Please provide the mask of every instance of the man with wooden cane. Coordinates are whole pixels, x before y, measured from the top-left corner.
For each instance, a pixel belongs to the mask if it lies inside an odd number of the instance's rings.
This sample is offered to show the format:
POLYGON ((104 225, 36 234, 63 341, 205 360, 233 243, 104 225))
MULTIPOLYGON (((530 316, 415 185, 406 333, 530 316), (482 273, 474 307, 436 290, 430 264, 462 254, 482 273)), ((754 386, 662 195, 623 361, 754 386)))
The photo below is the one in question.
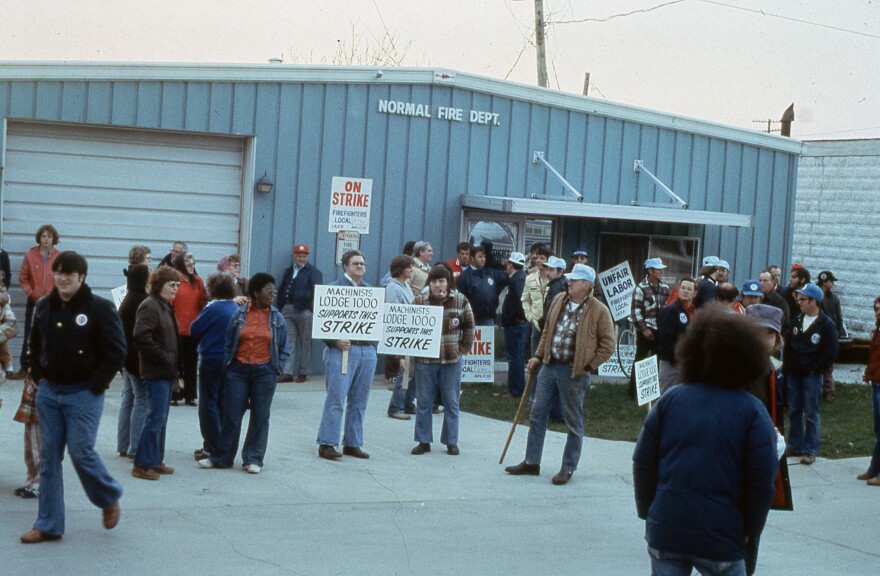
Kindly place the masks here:
POLYGON ((557 396, 561 399, 564 418, 568 431, 561 469, 551 480, 554 485, 564 485, 569 481, 578 464, 582 448, 584 431, 583 408, 584 395, 589 383, 589 373, 609 358, 614 351, 616 332, 609 309, 592 296, 596 273, 594 269, 583 264, 576 264, 566 276, 569 281, 568 292, 557 296, 551 304, 535 356, 529 360, 528 369, 531 373, 541 367, 537 380, 536 398, 531 414, 525 461, 505 469, 510 475, 539 475, 544 440, 551 404, 557 396))

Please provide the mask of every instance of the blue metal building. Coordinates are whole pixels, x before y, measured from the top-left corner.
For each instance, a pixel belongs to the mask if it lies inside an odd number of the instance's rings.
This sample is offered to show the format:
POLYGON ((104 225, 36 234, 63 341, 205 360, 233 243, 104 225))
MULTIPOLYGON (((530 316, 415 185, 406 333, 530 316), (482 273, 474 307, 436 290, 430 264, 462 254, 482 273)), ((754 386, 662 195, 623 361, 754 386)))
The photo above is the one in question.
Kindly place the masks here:
POLYGON ((444 70, 247 65, 109 64, 4 62, 0 64, 0 223, 4 248, 11 253, 14 274, 40 223, 53 222, 62 234, 61 248, 80 250, 91 262, 90 282, 100 290, 119 285, 127 251, 133 243, 146 243, 160 257, 177 238, 189 241, 203 275, 221 255, 241 251, 246 271, 269 270, 277 275, 288 265, 294 242, 312 246, 312 259, 330 280, 341 271, 335 263, 336 235, 328 231, 331 179, 337 176, 372 179, 371 230, 359 240, 368 261, 368 280, 376 281, 407 239, 430 239, 437 257, 451 258, 460 239, 493 237, 500 255, 542 239, 566 258, 575 247, 586 247, 599 270, 628 259, 638 277, 643 258, 659 255, 671 263, 670 276, 694 273, 701 256, 715 253, 732 264, 731 279, 744 280, 768 264, 790 261, 799 141, 545 89, 444 70), (265 174, 275 185, 268 194, 255 191, 255 181, 265 174), (675 194, 666 194, 652 175, 675 194))

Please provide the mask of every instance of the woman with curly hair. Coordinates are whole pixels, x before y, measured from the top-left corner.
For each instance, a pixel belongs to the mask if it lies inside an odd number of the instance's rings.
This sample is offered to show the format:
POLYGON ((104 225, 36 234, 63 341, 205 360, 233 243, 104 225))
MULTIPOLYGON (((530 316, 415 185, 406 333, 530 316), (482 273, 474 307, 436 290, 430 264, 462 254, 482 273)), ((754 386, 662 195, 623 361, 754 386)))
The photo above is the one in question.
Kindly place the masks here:
POLYGON ((195 261, 192 253, 186 252, 175 257, 172 262, 173 267, 181 274, 180 288, 174 303, 174 311, 176 315, 181 337, 181 348, 180 353, 183 370, 183 388, 182 393, 176 390, 171 402, 172 406, 177 406, 180 399, 184 399, 187 406, 196 406, 197 390, 197 369, 198 357, 197 346, 190 334, 190 326, 207 303, 206 289, 203 280, 195 273, 195 261))
POLYGON ((180 376, 180 336, 176 318, 172 304, 178 293, 181 278, 177 271, 168 267, 160 267, 150 275, 148 286, 149 295, 138 307, 133 334, 134 345, 138 349, 140 374, 147 391, 148 412, 140 434, 132 471, 132 477, 150 480, 158 480, 160 474, 172 474, 175 470, 164 465, 165 436, 172 386, 180 376))
POLYGON ((755 565, 756 547, 752 546, 762 532, 772 500, 779 459, 775 429, 765 406, 748 391, 751 384, 766 373, 768 348, 757 324, 740 315, 726 313, 718 304, 705 305, 675 348, 681 384, 670 387, 648 413, 633 455, 634 486, 638 516, 646 521, 646 537, 653 573, 687 575, 695 568, 702 574, 744 574, 755 565))

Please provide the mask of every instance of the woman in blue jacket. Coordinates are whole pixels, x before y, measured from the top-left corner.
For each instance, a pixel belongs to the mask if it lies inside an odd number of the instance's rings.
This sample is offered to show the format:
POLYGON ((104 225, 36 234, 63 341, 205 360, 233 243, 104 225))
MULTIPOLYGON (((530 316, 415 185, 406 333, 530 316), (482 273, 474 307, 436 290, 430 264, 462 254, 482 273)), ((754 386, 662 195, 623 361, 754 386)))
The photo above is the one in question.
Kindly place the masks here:
POLYGON ((210 275, 206 285, 208 296, 211 300, 190 326, 190 335, 198 346, 199 362, 198 376, 199 384, 198 396, 200 400, 198 409, 200 428, 203 439, 203 446, 194 452, 196 459, 200 460, 217 451, 221 427, 219 398, 224 375, 225 343, 226 334, 232 318, 239 306, 234 299, 236 295, 236 282, 230 274, 218 273, 210 275))
POLYGON ((221 403, 221 431, 217 451, 197 463, 203 468, 232 467, 237 453, 243 416, 249 405, 251 411, 248 428, 242 451, 242 467, 248 473, 257 474, 261 472, 268 439, 270 409, 276 387, 276 379, 281 373, 289 355, 286 324, 281 314, 272 304, 276 293, 274 277, 266 273, 257 273, 248 282, 248 301, 234 313, 226 333, 224 362, 225 374, 223 399, 221 403))
POLYGON ((646 538, 654 574, 689 575, 694 567, 702 574, 745 575, 747 564, 754 567, 754 558, 749 559, 750 543, 760 537, 771 504, 778 461, 776 434, 766 408, 749 391, 749 385, 765 373, 768 349, 757 325, 743 316, 727 314, 716 305, 708 305, 697 316, 675 349, 683 385, 671 386, 650 411, 637 442, 633 458, 634 484, 638 516, 646 521, 646 538))

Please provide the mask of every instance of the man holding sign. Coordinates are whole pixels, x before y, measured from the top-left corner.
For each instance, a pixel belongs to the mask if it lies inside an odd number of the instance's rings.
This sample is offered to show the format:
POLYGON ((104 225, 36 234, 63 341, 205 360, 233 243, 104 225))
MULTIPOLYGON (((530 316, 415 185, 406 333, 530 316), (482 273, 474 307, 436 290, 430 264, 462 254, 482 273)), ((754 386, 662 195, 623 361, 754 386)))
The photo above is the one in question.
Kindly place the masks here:
MULTIPOLYGON (((370 456, 361 449, 363 442, 363 421, 377 361, 375 342, 370 340, 342 339, 327 339, 323 356, 327 394, 317 438, 319 457, 334 461, 345 455, 366 459, 370 456), (341 453, 336 450, 342 433, 343 449, 341 453), (344 404, 346 405, 344 435, 342 431, 344 404)), ((343 319, 339 315, 326 321, 317 313, 317 331, 339 325, 355 333, 364 333, 365 338, 380 322, 379 317, 370 322, 363 317, 363 306, 347 302, 353 297, 338 295, 329 297, 338 299, 343 313, 349 314, 343 319)), ((344 276, 330 285, 341 287, 368 287, 363 281, 366 271, 365 259, 360 251, 352 250, 345 253, 342 258, 344 276)))
POLYGON ((548 313, 537 352, 527 365, 531 373, 541 366, 537 381, 537 393, 531 416, 525 460, 516 466, 507 467, 506 472, 513 475, 540 475, 540 465, 550 406, 554 399, 561 398, 564 418, 568 432, 561 468, 551 481, 556 485, 564 485, 569 481, 579 461, 582 447, 584 430, 583 407, 584 394, 589 384, 589 373, 611 357, 615 347, 616 331, 608 308, 592 296, 596 274, 594 269, 583 264, 575 264, 571 272, 565 275, 569 281, 568 294, 559 296, 554 300, 548 313))
POLYGON ((442 335, 438 358, 415 358, 417 401, 415 440, 419 443, 410 451, 414 455, 421 455, 430 451, 433 438, 432 421, 432 405, 438 389, 445 407, 440 442, 446 444, 448 455, 458 455, 458 427, 462 356, 469 353, 474 337, 474 316, 468 301, 461 293, 451 290, 452 278, 450 270, 442 265, 435 265, 428 274, 429 293, 417 295, 413 304, 442 307, 442 335))

